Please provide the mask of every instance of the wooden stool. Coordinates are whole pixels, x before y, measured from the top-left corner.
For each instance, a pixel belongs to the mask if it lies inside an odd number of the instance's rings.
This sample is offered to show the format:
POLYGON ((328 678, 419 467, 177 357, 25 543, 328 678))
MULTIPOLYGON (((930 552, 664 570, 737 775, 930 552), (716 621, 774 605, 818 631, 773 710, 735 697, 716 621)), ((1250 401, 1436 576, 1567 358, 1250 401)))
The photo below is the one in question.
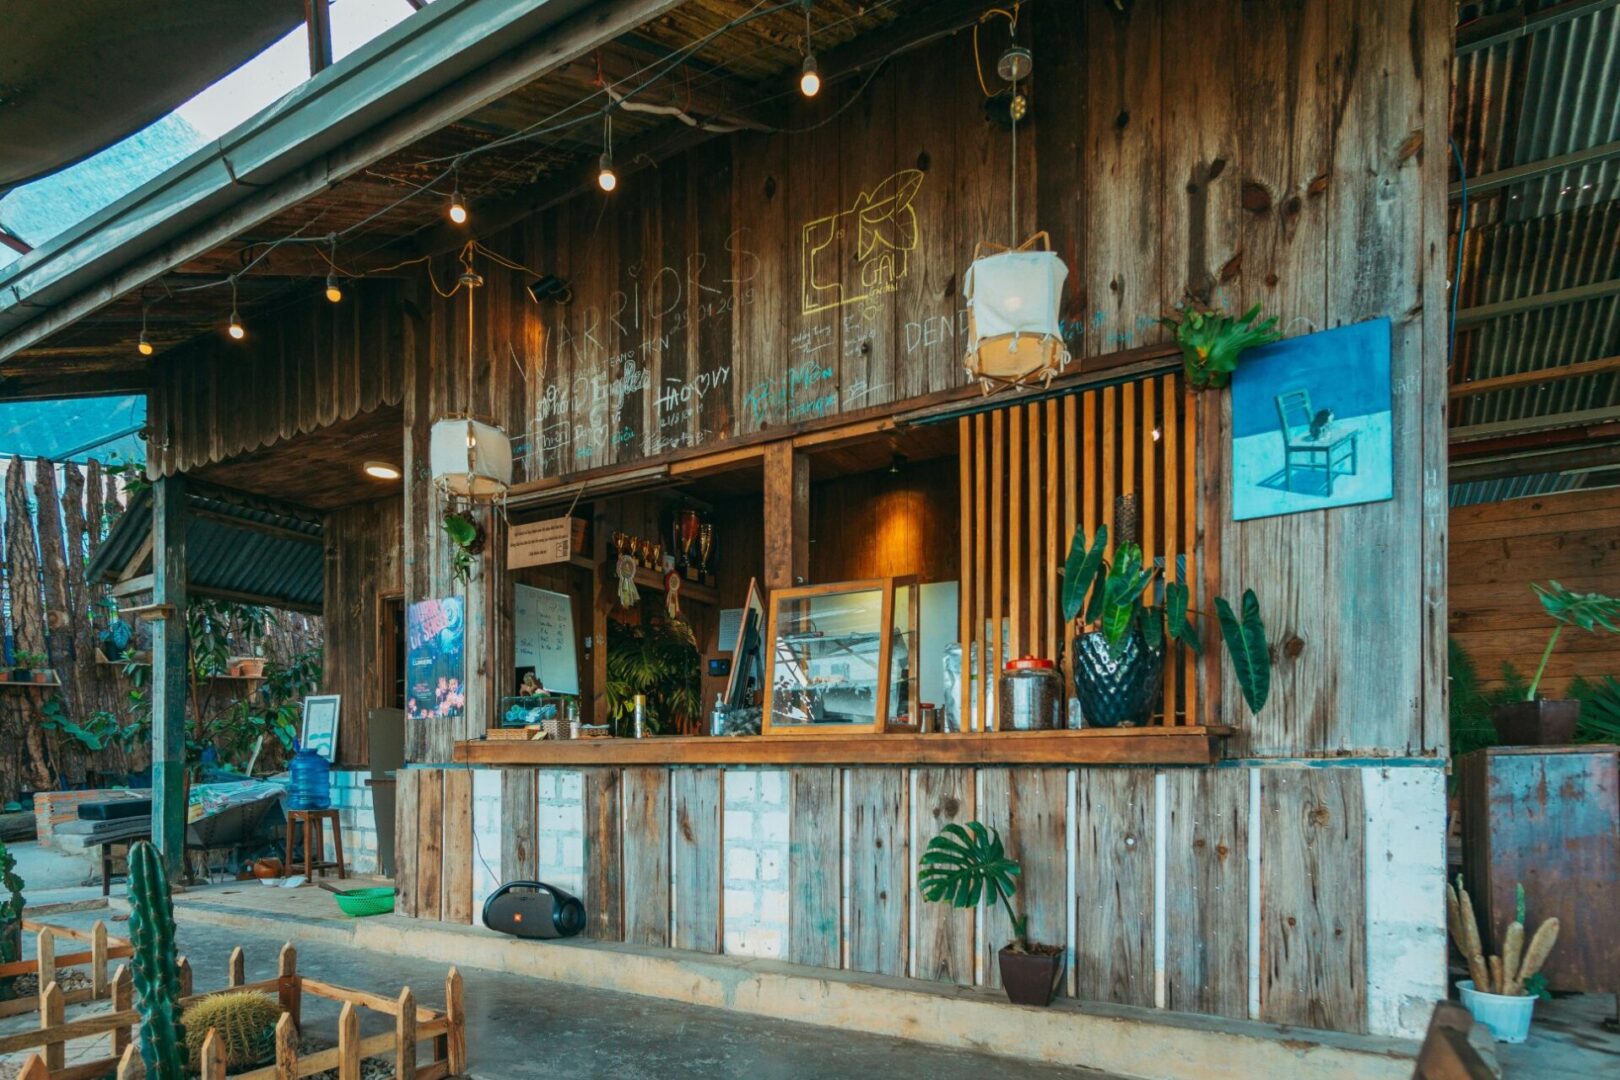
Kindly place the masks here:
POLYGON ((286 814, 287 821, 286 874, 291 875, 294 871, 293 853, 296 824, 302 822, 304 860, 302 873, 308 878, 312 878, 315 872, 335 868, 340 879, 346 878, 338 811, 334 809, 288 810, 286 814), (324 825, 329 820, 335 853, 335 861, 325 860, 324 825))

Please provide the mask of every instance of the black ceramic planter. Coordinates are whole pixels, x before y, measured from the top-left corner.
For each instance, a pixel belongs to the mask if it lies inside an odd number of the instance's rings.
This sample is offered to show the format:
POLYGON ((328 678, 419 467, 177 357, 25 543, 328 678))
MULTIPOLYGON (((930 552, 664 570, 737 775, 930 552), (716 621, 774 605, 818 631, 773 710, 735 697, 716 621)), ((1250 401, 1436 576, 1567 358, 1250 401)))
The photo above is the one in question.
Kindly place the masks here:
POLYGON ((1515 701, 1495 706, 1492 710, 1492 721, 1502 745, 1566 745, 1573 742, 1580 715, 1580 702, 1576 700, 1539 700, 1515 701))
POLYGON ((1074 675, 1076 696, 1080 703, 1085 727, 1102 727, 1144 724, 1150 719, 1162 687, 1164 648, 1148 649, 1139 634, 1133 633, 1123 641, 1117 650, 1111 650, 1104 635, 1095 631, 1078 636, 1075 642, 1074 675))
POLYGON ((1010 1001, 1015 1004, 1045 1007, 1051 1003, 1063 974, 1063 950, 1033 945, 1031 952, 1016 952, 1004 947, 998 954, 999 968, 1004 989, 1010 1001))

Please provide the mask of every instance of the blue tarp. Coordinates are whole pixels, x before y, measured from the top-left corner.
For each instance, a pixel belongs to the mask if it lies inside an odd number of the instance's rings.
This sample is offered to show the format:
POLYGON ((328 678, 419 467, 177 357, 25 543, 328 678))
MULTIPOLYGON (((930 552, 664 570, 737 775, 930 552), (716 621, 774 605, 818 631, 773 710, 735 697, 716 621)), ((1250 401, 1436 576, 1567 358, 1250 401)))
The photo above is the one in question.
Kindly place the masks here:
POLYGON ((46 458, 53 461, 124 460, 146 460, 145 446, 135 434, 146 422, 146 404, 144 395, 0 403, 0 457, 46 458))

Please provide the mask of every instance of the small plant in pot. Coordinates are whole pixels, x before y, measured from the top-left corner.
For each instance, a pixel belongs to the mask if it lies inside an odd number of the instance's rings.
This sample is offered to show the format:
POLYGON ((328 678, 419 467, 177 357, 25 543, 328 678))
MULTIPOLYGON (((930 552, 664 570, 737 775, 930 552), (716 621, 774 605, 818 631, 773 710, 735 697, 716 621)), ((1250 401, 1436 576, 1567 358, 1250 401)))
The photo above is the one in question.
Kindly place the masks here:
POLYGON ((999 900, 1012 926, 1012 940, 997 953, 1003 987, 1012 1003, 1044 1007, 1050 1004, 1063 975, 1063 947, 1031 943, 1027 936, 1027 916, 1019 914, 1012 903, 1021 869, 1019 863, 1007 855, 997 831, 972 820, 965 826, 949 823, 929 843, 920 861, 918 884, 925 901, 944 902, 958 908, 973 909, 982 901, 992 906, 999 900))
MULTIPOLYGON (((1190 607, 1191 590, 1180 580, 1163 584, 1163 608, 1145 600, 1163 573, 1159 567, 1144 567, 1142 549, 1132 541, 1119 544, 1111 561, 1107 560, 1108 529, 1101 525, 1089 545, 1082 529, 1076 530, 1063 572, 1062 603, 1065 621, 1077 623, 1073 668, 1076 692, 1086 726, 1108 727, 1146 723, 1160 697, 1167 638, 1201 653, 1203 643, 1191 617, 1204 614, 1190 607)), ((1269 697, 1271 661, 1257 596, 1246 589, 1238 612, 1223 597, 1215 597, 1216 619, 1243 695, 1252 712, 1258 713, 1269 697)))
POLYGON ((43 653, 20 650, 16 650, 13 656, 11 676, 14 682, 29 682, 44 681, 44 666, 49 660, 43 653))
POLYGON ((1522 1043, 1527 1038, 1536 999, 1546 996, 1545 979, 1540 970, 1556 942, 1561 927, 1557 917, 1544 920, 1527 942, 1525 897, 1522 885, 1518 887, 1515 919, 1503 933, 1499 952, 1486 958, 1472 901, 1459 875, 1455 887, 1447 883, 1447 912, 1449 933, 1467 965, 1471 978, 1457 983, 1464 1006, 1499 1042, 1522 1043))
POLYGON ((1160 320, 1160 324, 1171 330, 1183 354, 1184 368, 1189 388, 1196 391, 1227 386, 1242 352, 1248 348, 1272 343, 1280 339, 1276 316, 1259 322, 1260 306, 1256 305, 1241 316, 1235 317, 1216 309, 1201 309, 1189 303, 1181 307, 1174 318, 1168 317, 1160 320))
POLYGON ((1495 706, 1492 711, 1492 721, 1502 743, 1508 745, 1560 745, 1574 742, 1582 706, 1578 700, 1562 699, 1547 700, 1538 698, 1537 693, 1554 649, 1565 626, 1573 626, 1591 633, 1620 631, 1620 600, 1596 593, 1576 593, 1551 580, 1546 586, 1532 585, 1546 612, 1556 623, 1524 699, 1495 706))

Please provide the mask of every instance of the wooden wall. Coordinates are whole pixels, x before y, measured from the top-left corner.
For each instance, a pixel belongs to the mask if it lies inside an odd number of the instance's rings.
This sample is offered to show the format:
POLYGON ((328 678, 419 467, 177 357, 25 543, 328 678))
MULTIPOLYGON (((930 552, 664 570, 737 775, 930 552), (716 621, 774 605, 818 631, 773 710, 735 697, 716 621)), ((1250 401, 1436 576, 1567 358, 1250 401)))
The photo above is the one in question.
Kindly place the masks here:
MULTIPOLYGON (((1356 1032, 1368 1031, 1370 994, 1391 992, 1382 957, 1369 958, 1368 889, 1388 887, 1386 869, 1367 866, 1370 822, 1362 768, 1277 768, 791 768, 780 774, 790 795, 786 961, 965 985, 1000 986, 995 954, 1009 936, 1000 908, 976 915, 922 901, 914 878, 920 848, 945 822, 977 819, 996 827, 1023 868, 1018 901, 1035 940, 1069 948, 1064 994, 1081 999, 1356 1032), (1256 870, 1264 888, 1250 893, 1256 870)), ((589 938, 719 953, 723 942, 724 769, 638 767, 583 769, 582 813, 572 826, 535 802, 545 769, 502 768, 501 841, 482 843, 486 858, 506 852, 499 874, 536 873, 536 846, 583 824, 589 938), (671 866, 680 896, 672 903, 671 866)), ((400 868, 402 914, 462 923, 474 920, 475 854, 465 807, 477 769, 409 769, 400 837, 417 830, 416 863, 400 868)), ((1432 784, 1432 798, 1404 813, 1441 821, 1441 787, 1432 784)))
POLYGON ((247 335, 241 342, 229 340, 223 332, 225 308, 221 310, 221 330, 156 356, 152 366, 152 387, 148 394, 148 466, 153 475, 166 475, 225 460, 402 400, 405 375, 413 353, 412 320, 402 302, 405 291, 400 281, 380 278, 353 282, 342 305, 327 302, 312 282, 278 309, 244 320, 247 335))
POLYGON ((383 662, 382 598, 403 593, 403 500, 396 496, 331 511, 325 516, 324 635, 322 692, 342 695, 337 764, 353 768, 368 763, 366 719, 370 709, 389 705, 391 688, 383 684, 390 667, 383 662))
POLYGON ((914 574, 923 583, 957 580, 959 573, 959 502, 953 458, 904 465, 896 476, 886 469, 812 483, 810 503, 810 582, 819 583, 914 574))
MULTIPOLYGON (((1620 487, 1517 499, 1454 509, 1450 516, 1450 633, 1467 652, 1486 686, 1499 685, 1503 663, 1510 663, 1526 680, 1533 675, 1553 626, 1529 583, 1555 580, 1576 591, 1620 595, 1620 487)), ((1556 697, 1576 675, 1594 681, 1606 675, 1620 676, 1620 643, 1614 636, 1569 630, 1562 634, 1543 681, 1543 695, 1556 697)))

